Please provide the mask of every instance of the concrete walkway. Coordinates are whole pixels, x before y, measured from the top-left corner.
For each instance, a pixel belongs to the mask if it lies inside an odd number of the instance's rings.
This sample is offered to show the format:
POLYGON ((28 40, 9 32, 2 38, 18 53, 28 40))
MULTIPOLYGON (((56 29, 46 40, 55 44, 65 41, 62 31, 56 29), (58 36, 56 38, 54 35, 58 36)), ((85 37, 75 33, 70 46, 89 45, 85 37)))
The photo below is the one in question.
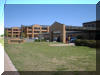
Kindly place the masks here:
POLYGON ((0 62, 0 75, 20 75, 17 71, 17 70, 13 64, 12 63, 9 57, 5 51, 4 52, 4 48, 0 43, 0 60, 4 62, 0 62))
POLYGON ((1 44, 0 42, 0 75, 4 72, 4 49, 2 45, 1 44))
POLYGON ((17 71, 17 70, 13 64, 12 63, 6 52, 4 52, 4 71, 17 71))
POLYGON ((4 70, 5 72, 1 75, 21 75, 19 73, 11 61, 9 57, 5 51, 4 54, 4 70))

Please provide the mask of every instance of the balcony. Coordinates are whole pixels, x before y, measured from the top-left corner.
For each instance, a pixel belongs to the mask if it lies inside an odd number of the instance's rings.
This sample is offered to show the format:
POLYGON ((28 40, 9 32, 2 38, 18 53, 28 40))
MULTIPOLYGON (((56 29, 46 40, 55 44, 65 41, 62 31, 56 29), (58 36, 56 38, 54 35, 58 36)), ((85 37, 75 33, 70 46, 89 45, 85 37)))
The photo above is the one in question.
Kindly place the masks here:
POLYGON ((32 31, 32 29, 28 29, 28 31, 32 31))
POLYGON ((8 35, 12 35, 12 33, 8 33, 8 35))
POLYGON ((11 31, 11 29, 4 29, 7 31, 11 31))
POLYGON ((13 32, 10 30, 6 31, 9 32, 13 32))
POLYGON ((31 33, 26 33, 29 34, 33 34, 31 33))
POLYGON ((13 35, 20 35, 20 33, 13 33, 13 35))
POLYGON ((15 32, 22 32, 20 31, 12 31, 15 32))
POLYGON ((40 27, 34 27, 34 31, 40 31, 40 27))
POLYGON ((43 29, 40 31, 49 31, 47 30, 43 30, 43 29))

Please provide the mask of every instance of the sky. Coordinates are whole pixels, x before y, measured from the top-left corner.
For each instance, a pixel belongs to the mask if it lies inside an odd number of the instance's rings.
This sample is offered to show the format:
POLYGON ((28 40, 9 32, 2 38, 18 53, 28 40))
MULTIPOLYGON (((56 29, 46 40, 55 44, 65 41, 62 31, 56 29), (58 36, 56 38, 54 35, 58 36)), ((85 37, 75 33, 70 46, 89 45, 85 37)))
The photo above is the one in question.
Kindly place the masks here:
MULTIPOLYGON (((6 0, 6 4, 97 4, 99 1, 100 0, 6 0)), ((5 10, 3 10, 5 2, 5 0, 0 0, 0 34, 3 34, 4 32, 4 12, 3 11, 5 10)))
POLYGON ((51 4, 46 4, 44 5, 40 4, 42 5, 38 4, 39 5, 35 4, 19 4, 21 5, 17 4, 12 5, 7 4, 6 6, 5 4, 5 8, 4 17, 5 15, 4 19, 5 17, 4 21, 5 27, 14 27, 12 26, 16 27, 16 26, 20 27, 21 24, 24 25, 41 24, 39 25, 50 25, 54 22, 56 21, 62 23, 66 25, 69 25, 82 26, 82 23, 90 21, 92 21, 96 20, 96 5, 94 4, 79 4, 81 5, 77 4, 53 4, 55 5, 51 4))

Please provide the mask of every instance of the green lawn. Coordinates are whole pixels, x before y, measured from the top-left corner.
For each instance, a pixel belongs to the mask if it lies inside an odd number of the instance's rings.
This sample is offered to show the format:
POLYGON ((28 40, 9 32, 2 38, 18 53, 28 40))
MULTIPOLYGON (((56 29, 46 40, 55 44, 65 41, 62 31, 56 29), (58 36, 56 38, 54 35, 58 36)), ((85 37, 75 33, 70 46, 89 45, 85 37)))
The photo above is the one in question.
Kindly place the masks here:
POLYGON ((5 47, 6 52, 7 52, 16 68, 20 71, 95 71, 96 69, 96 49, 92 48, 79 46, 69 47, 50 47, 49 44, 51 43, 43 42, 36 42, 32 43, 16 44, 7 44, 6 42, 5 47))

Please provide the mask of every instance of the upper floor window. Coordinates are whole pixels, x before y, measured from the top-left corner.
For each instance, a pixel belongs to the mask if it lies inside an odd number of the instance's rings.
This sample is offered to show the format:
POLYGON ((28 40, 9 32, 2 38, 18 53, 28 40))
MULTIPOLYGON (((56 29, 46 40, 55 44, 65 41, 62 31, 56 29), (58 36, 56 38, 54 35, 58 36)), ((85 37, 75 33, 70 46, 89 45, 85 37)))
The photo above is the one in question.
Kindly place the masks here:
POLYGON ((14 34, 18 34, 18 32, 13 32, 14 34))
POLYGON ((32 27, 28 27, 28 29, 32 29, 32 27))
POLYGON ((40 31, 34 31, 34 33, 40 33, 40 31))
POLYGON ((12 32, 7 32, 10 33, 12 32))
POLYGON ((19 29, 13 29, 13 31, 19 31, 19 29))
POLYGON ((11 31, 11 29, 8 29, 8 31, 11 31))
POLYGON ((40 29, 40 27, 34 27, 34 29, 40 29))
POLYGON ((42 31, 42 33, 49 33, 46 31, 42 31))
POLYGON ((32 31, 28 31, 28 33, 32 33, 32 31))
POLYGON ((43 27, 42 30, 47 30, 47 27, 43 27))

